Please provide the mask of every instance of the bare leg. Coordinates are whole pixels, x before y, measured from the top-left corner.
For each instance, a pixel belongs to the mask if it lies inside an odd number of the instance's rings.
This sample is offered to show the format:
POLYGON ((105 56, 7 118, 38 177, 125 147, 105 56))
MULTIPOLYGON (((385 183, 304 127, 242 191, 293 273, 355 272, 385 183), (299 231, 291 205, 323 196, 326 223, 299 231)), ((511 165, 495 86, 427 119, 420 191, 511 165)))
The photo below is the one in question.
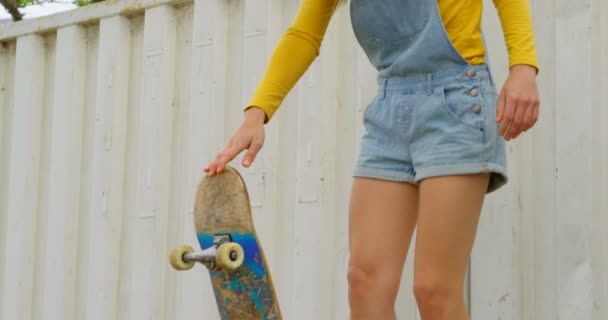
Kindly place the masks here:
POLYGON ((419 308, 420 313, 423 320, 465 320, 470 319, 464 301, 464 280, 470 254, 474 242, 480 213, 489 178, 488 174, 482 175, 468 175, 431 178, 422 181, 420 185, 420 198, 419 217, 415 252, 414 275, 414 292, 419 308))
POLYGON ((349 293, 349 300, 352 320, 370 320, 375 319, 392 320, 396 317, 394 307, 403 267, 417 218, 418 188, 410 184, 360 178, 354 178, 351 200, 349 233, 350 251, 350 257, 348 273, 349 293))

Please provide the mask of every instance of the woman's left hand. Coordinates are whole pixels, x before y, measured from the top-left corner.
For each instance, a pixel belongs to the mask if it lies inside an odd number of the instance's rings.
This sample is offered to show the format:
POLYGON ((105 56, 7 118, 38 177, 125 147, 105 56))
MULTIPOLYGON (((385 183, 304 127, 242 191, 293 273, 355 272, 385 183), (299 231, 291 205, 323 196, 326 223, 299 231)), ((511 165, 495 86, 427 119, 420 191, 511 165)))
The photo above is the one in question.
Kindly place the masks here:
POLYGON ((497 115, 496 121, 500 124, 499 134, 504 137, 507 141, 518 137, 521 133, 526 131, 532 127, 538 119, 540 102, 536 81, 536 68, 526 65, 516 65, 511 67, 508 78, 505 82, 498 98, 497 115))

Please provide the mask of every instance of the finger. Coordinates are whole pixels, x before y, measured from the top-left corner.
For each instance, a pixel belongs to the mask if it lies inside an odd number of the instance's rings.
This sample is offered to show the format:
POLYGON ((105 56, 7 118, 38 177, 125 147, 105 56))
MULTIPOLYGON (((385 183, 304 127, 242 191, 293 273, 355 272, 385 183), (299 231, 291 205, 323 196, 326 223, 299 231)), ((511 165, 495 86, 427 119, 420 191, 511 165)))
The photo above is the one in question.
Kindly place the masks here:
POLYGON ((219 157, 214 160, 213 160, 209 166, 209 170, 208 174, 211 176, 213 176, 219 173, 220 172, 219 167, 220 169, 221 159, 219 157))
POLYGON ((252 164, 262 146, 262 144, 261 140, 257 139, 253 140, 248 150, 248 151, 244 157, 242 162, 243 166, 248 167, 252 164))
POLYGON ((216 172, 218 173, 222 173, 225 169, 226 165, 236 157, 244 148, 240 148, 235 146, 230 146, 232 147, 227 148, 219 157, 217 160, 217 168, 216 172))
POLYGON ((513 98, 507 95, 505 99, 505 105, 502 119, 501 120, 501 127, 499 131, 500 135, 505 137, 506 140, 506 136, 507 130, 510 130, 511 123, 514 119, 515 116, 516 106, 515 102, 513 98))
POLYGON ((534 107, 533 120, 535 124, 538 121, 540 109, 540 103, 538 100, 534 107))
POLYGON ((506 139, 505 140, 509 141, 508 140, 506 136, 506 131, 507 132, 509 131, 512 124, 512 122, 508 122, 510 123, 503 124, 505 132, 505 134, 502 136, 506 139))
POLYGON ((519 135, 523 128, 523 122, 525 115, 527 107, 527 101, 517 100, 518 102, 516 107, 514 119, 511 126, 508 130, 505 136, 508 140, 512 139, 519 135))
POLYGON ((216 159, 212 161, 209 165, 208 175, 213 176, 217 173, 218 162, 217 157, 216 159))
POLYGON ((499 123, 503 120, 505 104, 506 104, 504 90, 501 90, 500 94, 498 98, 497 113, 496 122, 499 123))
POLYGON ((522 132, 524 132, 528 130, 533 126, 535 121, 533 120, 534 114, 535 104, 531 102, 526 109, 526 112, 523 121, 522 132))
POLYGON ((204 172, 205 172, 210 176, 214 175, 215 169, 215 165, 214 161, 211 161, 204 170, 204 172))
POLYGON ((521 124, 523 120, 523 115, 525 112, 524 107, 520 106, 518 106, 514 109, 516 109, 514 119, 505 134, 505 138, 507 141, 512 139, 521 132, 521 128, 522 126, 521 124))
POLYGON ((229 141, 219 154, 217 154, 215 159, 210 163, 209 168, 209 176, 213 176, 218 173, 221 172, 220 169, 222 163, 226 157, 227 155, 233 147, 233 142, 229 141))
POLYGON ((523 133, 527 131, 530 129, 532 122, 531 120, 527 120, 526 118, 532 119, 532 113, 534 110, 534 108, 530 106, 531 107, 524 108, 523 114, 524 113, 525 113, 522 121, 521 127, 520 125, 519 130, 520 131, 515 134, 513 134, 513 138, 511 139, 516 139, 523 133))
POLYGON ((216 163, 217 155, 216 158, 210 161, 207 165, 203 170, 207 173, 212 173, 214 172, 217 165, 216 163))
POLYGON ((532 120, 531 122, 533 111, 533 106, 530 106, 524 109, 525 116, 524 114, 523 118, 522 123, 519 129, 519 130, 520 131, 513 135, 512 139, 516 139, 517 138, 523 133, 530 129, 532 125, 532 120))
POLYGON ((216 159, 210 161, 206 168, 204 170, 208 175, 212 176, 215 174, 216 166, 216 159))

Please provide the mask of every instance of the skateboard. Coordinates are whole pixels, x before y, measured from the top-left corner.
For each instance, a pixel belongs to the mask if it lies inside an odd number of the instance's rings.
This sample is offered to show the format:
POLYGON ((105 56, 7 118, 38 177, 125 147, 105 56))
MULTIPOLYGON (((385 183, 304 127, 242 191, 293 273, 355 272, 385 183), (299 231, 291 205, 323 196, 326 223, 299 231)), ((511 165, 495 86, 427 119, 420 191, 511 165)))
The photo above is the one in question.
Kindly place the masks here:
POLYGON ((204 177, 198 187, 194 207, 194 228, 202 251, 195 251, 192 247, 185 245, 174 248, 170 254, 170 264, 177 270, 190 270, 197 261, 208 268, 221 320, 281 320, 282 318, 272 279, 262 247, 255 230, 253 222, 249 198, 244 181, 239 173, 233 168, 227 166, 224 172, 217 175, 204 177))

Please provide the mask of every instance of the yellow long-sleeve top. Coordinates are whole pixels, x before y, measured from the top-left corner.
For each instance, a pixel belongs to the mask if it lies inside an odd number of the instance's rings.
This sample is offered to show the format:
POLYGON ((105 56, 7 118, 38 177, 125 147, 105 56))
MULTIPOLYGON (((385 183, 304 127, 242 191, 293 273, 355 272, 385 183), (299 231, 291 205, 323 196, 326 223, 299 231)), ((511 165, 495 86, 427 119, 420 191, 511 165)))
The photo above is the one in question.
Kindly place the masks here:
MULTIPOLYGON (((272 117, 287 94, 319 54, 321 43, 330 20, 336 8, 336 2, 329 0, 303 0, 292 24, 276 46, 264 75, 253 96, 245 108, 258 107, 265 111, 268 121, 272 117)), ((448 36, 460 54, 471 64, 480 64, 484 62, 485 51, 480 28, 482 12, 482 0, 438 0, 439 10, 448 36)), ((501 22, 509 55, 509 66, 521 64, 530 65, 538 69, 530 10, 527 0, 493 0, 501 22)))

